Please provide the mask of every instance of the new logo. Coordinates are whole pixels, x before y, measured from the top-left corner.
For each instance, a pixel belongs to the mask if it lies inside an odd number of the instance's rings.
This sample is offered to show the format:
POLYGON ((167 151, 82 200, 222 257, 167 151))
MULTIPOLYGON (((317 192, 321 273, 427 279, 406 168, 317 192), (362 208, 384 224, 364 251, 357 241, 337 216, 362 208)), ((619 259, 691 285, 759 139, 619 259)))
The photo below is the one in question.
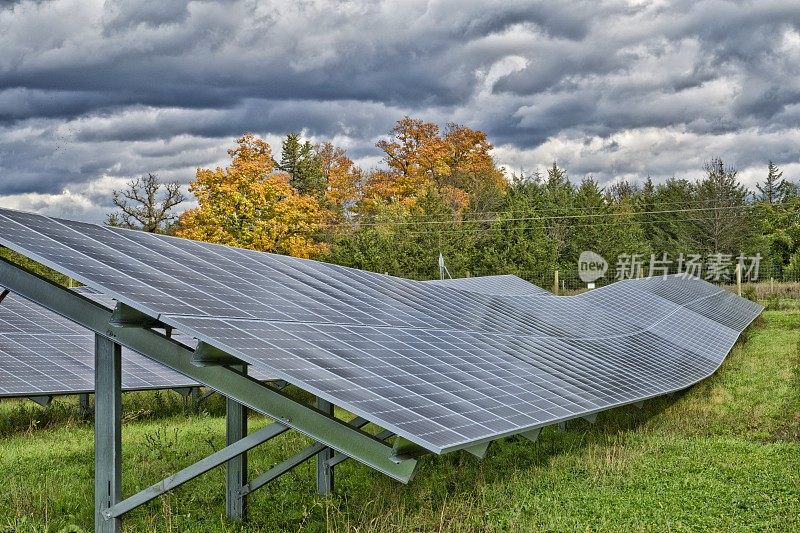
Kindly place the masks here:
POLYGON ((591 283, 604 276, 608 269, 608 263, 603 257, 596 253, 591 251, 585 251, 580 254, 578 261, 578 273, 581 280, 587 283, 591 283))

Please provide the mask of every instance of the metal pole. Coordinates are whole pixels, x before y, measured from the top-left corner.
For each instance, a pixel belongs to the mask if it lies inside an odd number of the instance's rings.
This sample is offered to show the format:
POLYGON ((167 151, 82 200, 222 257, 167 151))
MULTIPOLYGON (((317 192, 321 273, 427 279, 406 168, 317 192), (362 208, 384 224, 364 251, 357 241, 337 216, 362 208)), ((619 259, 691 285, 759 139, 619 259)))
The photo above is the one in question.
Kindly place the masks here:
POLYGON ((559 295, 559 271, 555 269, 554 274, 554 280, 553 291, 555 295, 559 295))
POLYGON ((737 292, 740 297, 742 296, 742 267, 741 263, 737 263, 735 271, 736 273, 737 292))
POLYGON ((121 346, 106 337, 96 334, 95 339, 95 531, 99 533, 118 533, 121 529, 121 519, 107 516, 109 509, 121 499, 121 346))
MULTIPOLYGON (((226 513, 229 518, 235 520, 245 520, 247 512, 247 498, 241 494, 241 489, 247 482, 247 451, 227 461, 226 486, 226 513)), ((247 421, 248 409, 240 403, 226 396, 226 437, 227 445, 231 445, 247 436, 247 421)), ((247 372, 247 366, 241 365, 235 368, 243 373, 247 372)))
POLYGON ((79 395, 79 415, 82 421, 88 417, 90 410, 89 393, 84 393, 79 395))
MULTIPOLYGON (((319 494, 324 495, 328 494, 333 491, 334 479, 334 471, 333 466, 329 465, 328 461, 334 457, 334 450, 328 447, 326 447, 317 454, 317 466, 316 470, 317 486, 317 490, 319 494)), ((320 398, 317 398, 317 408, 321 411, 332 416, 334 413, 334 405, 320 398)))

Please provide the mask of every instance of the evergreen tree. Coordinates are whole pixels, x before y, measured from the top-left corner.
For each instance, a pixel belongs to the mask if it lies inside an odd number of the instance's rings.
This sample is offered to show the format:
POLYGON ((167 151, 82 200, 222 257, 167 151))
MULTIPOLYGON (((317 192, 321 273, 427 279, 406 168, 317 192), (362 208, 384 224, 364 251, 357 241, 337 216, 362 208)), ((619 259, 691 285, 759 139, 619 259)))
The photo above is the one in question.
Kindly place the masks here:
POLYGON ((571 266, 571 262, 565 255, 569 242, 571 220, 567 217, 572 214, 572 204, 575 191, 565 169, 559 168, 554 160, 552 165, 547 171, 547 178, 543 184, 544 198, 544 213, 548 218, 546 226, 547 233, 554 243, 557 263, 571 266))
POLYGON ((281 159, 277 166, 281 170, 290 175, 290 185, 301 194, 311 195, 320 198, 325 191, 325 183, 321 159, 314 149, 313 145, 308 141, 302 142, 298 133, 288 133, 282 144, 281 159))
POLYGON ((724 164, 721 158, 715 158, 705 165, 706 175, 696 186, 696 196, 701 209, 696 214, 696 228, 694 238, 697 249, 706 252, 738 254, 742 251, 750 233, 746 201, 749 193, 745 187, 738 182, 736 169, 724 164))
POLYGON ((782 178, 783 174, 773 162, 769 160, 768 167, 768 173, 763 185, 760 183, 756 184, 756 187, 761 194, 760 200, 771 204, 780 201, 781 190, 786 188, 785 182, 782 178))
POLYGON ((475 248, 479 253, 475 254, 472 272, 481 275, 507 273, 514 274, 545 287, 552 282, 552 272, 556 267, 556 249, 554 241, 547 236, 547 221, 535 220, 546 204, 545 194, 538 175, 527 177, 519 175, 512 183, 500 209, 498 216, 489 229, 481 238, 475 248))
POLYGON ((587 215, 574 220, 570 243, 570 259, 575 266, 582 251, 593 251, 604 257, 612 270, 620 254, 641 254, 643 261, 649 256, 650 248, 645 238, 633 207, 633 196, 624 195, 618 202, 610 203, 607 196, 592 177, 583 180, 575 194, 573 204, 576 214, 587 215))

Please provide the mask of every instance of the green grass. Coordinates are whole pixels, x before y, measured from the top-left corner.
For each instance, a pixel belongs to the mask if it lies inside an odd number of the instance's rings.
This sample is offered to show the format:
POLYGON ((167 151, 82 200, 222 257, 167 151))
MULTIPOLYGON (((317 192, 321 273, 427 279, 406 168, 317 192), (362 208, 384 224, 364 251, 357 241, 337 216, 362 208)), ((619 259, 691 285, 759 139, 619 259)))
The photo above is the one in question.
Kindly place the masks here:
MULTIPOLYGON (((337 492, 328 499, 315 495, 312 461, 251 496, 249 525, 241 527, 224 519, 224 472, 220 468, 133 512, 123 521, 126 531, 463 531, 600 530, 623 531, 800 531, 800 312, 766 311, 713 377, 682 393, 646 402, 644 409, 622 408, 601 414, 595 426, 581 421, 570 423, 564 434, 547 427, 536 444, 514 437, 492 445, 484 461, 461 452, 422 459, 415 481, 403 486, 349 460, 337 468, 337 492)), ((0 531, 67 531, 92 529, 92 426, 78 419, 77 398, 65 398, 44 409, 30 402, 0 401, 0 531)), ((223 401, 214 397, 195 414, 172 392, 130 394, 125 396, 123 442, 123 492, 129 495, 224 446, 223 401)), ((250 453, 251 475, 256 475, 308 444, 308 440, 290 432, 250 453)), ((263 417, 251 416, 251 429, 265 425, 263 417)))

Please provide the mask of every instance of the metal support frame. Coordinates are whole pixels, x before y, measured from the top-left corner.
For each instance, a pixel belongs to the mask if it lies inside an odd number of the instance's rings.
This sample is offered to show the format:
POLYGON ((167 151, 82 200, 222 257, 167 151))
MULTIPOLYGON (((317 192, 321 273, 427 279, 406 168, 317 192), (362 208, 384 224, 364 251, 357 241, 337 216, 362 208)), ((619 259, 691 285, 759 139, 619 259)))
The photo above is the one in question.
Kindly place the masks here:
POLYGON ((196 366, 216 366, 227 365, 246 366, 246 363, 237 358, 232 356, 221 350, 202 341, 199 341, 194 351, 191 362, 196 366))
POLYGON ((110 509, 121 500, 121 346, 103 335, 95 334, 95 341, 95 532, 100 533, 115 533, 121 531, 121 519, 110 516, 110 509))
MULTIPOLYGON (((226 483, 226 513, 229 518, 235 520, 245 520, 247 512, 247 498, 241 495, 241 489, 246 483, 248 478, 247 461, 247 453, 245 451, 227 460, 226 483)), ((247 425, 248 412, 247 407, 230 398, 226 398, 226 441, 229 446, 246 437, 248 432, 247 425)), ((238 369, 245 375, 247 367, 242 365, 238 369)))
POLYGON ((48 407, 51 403, 53 399, 53 395, 38 395, 36 396, 28 396, 28 399, 34 402, 43 407, 48 407))
POLYGON ((542 428, 538 428, 519 434, 531 442, 535 443, 538 439, 542 428))
MULTIPOLYGON (((317 492, 321 495, 326 495, 332 492, 334 487, 334 468, 327 463, 334 456, 334 451, 327 446, 317 454, 316 473, 317 492)), ((316 403, 317 409, 331 416, 334 416, 334 405, 318 397, 316 403)))
POLYGON ((109 321, 110 324, 116 327, 122 327, 165 328, 166 326, 157 319, 149 316, 123 303, 117 303, 115 308, 109 321))
POLYGON ((185 399, 186 398, 190 396, 192 392, 192 387, 173 387, 172 390, 179 395, 185 399))
MULTIPOLYGON (((392 447, 376 437, 360 430, 358 424, 345 422, 299 401, 236 370, 223 366, 198 367, 192 364, 193 350, 157 331, 141 327, 119 327, 111 325, 112 311, 91 300, 4 260, 0 260, 0 282, 13 292, 94 332, 97 339, 95 394, 95 431, 96 531, 118 531, 120 526, 119 517, 124 511, 118 506, 113 513, 109 509, 118 503, 120 498, 120 406, 121 402, 120 345, 125 346, 214 389, 242 405, 268 416, 282 425, 296 430, 319 442, 308 457, 312 457, 327 447, 353 458, 401 482, 408 482, 414 477, 417 461, 413 458, 390 457, 393 453, 392 447)), ((243 496, 269 481, 256 482, 261 476, 241 488, 243 496)))
POLYGON ((194 464, 122 501, 111 507, 106 514, 111 517, 118 517, 202 474, 231 460, 251 449, 281 434, 290 428, 280 423, 273 423, 249 435, 208 456, 194 464))
POLYGON ((482 460, 486 455, 491 441, 487 441, 473 446, 471 446, 463 449, 465 451, 482 460))

